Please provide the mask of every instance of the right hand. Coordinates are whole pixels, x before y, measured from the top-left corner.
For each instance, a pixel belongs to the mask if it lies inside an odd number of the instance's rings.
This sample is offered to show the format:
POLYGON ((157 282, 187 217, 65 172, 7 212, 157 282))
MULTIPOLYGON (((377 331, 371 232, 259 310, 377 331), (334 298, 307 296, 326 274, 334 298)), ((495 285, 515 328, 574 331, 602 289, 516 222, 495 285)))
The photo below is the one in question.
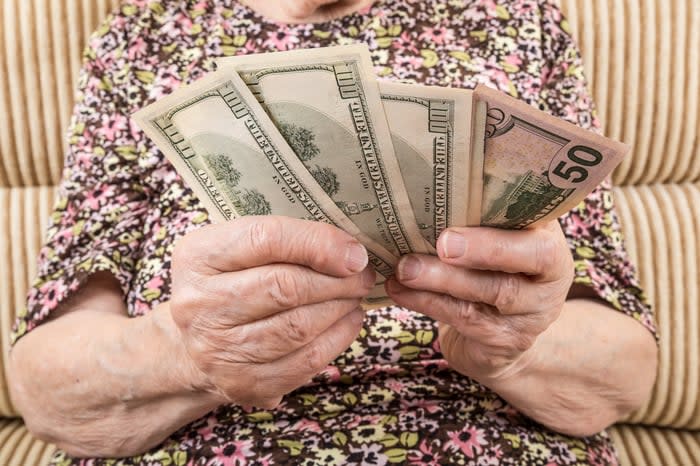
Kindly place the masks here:
POLYGON ((262 217, 244 217, 225 223, 206 226, 183 237, 175 246, 172 261, 172 292, 170 307, 173 319, 181 332, 183 344, 202 379, 192 383, 221 396, 224 402, 270 409, 278 405, 284 395, 306 383, 349 346, 361 330, 364 313, 359 304, 374 285, 375 273, 367 264, 368 260, 365 248, 343 230, 326 224, 283 217, 266 216, 262 217))

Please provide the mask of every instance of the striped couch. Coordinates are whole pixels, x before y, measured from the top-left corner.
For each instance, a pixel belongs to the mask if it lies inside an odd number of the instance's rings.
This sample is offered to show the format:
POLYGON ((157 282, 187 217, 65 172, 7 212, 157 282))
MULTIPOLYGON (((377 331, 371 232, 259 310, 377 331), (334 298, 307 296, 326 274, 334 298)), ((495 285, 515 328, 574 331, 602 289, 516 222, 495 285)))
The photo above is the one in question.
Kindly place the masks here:
MULTIPOLYGON (((610 431, 624 465, 700 465, 700 239, 700 29, 700 0, 559 0, 581 45, 591 85, 607 135, 633 144, 633 154, 615 171, 615 196, 631 256, 640 269, 643 284, 656 309, 661 335, 660 366, 653 395, 647 404, 610 431)), ((92 30, 118 4, 118 0, 0 0, 0 348, 0 465, 45 465, 55 448, 30 436, 9 399, 3 367, 7 361, 8 337, 14 313, 23 306, 27 288, 35 272, 35 259, 60 175, 62 160, 63 135, 69 118, 82 47, 92 30)))

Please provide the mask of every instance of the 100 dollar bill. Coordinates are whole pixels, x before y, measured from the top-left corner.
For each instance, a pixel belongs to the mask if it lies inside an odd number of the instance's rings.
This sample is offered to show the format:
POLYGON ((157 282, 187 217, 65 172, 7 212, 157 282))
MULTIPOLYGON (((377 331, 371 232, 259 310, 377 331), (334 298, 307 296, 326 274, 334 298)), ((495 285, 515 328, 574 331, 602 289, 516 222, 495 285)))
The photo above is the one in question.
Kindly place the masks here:
MULTIPOLYGON (((467 214, 470 173, 470 153, 472 145, 472 92, 461 89, 392 83, 380 80, 379 89, 392 137, 395 152, 418 224, 425 239, 434 246, 441 232, 449 226, 467 226, 467 214)), ((481 174, 476 182, 481 190, 481 174)))
POLYGON ((271 117, 275 124, 305 166, 336 205, 368 236, 396 256, 411 253, 431 253, 435 251, 423 238, 417 224, 395 155, 388 126, 373 73, 367 47, 356 45, 228 57, 216 61, 219 69, 238 72, 271 117))
POLYGON ((139 111, 134 116, 137 123, 157 145, 204 204, 213 220, 223 222, 242 215, 282 215, 328 223, 338 226, 356 238, 367 248, 371 263, 383 278, 391 274, 397 258, 358 229, 327 196, 298 159, 240 77, 234 73, 217 72, 209 75, 139 111))

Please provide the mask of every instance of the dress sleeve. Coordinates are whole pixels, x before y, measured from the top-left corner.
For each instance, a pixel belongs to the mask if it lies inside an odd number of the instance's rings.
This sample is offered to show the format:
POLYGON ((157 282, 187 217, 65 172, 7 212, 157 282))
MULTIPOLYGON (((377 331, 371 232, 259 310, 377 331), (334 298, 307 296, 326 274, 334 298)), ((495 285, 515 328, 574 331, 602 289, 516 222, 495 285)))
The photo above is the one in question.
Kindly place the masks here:
POLYGON ((68 144, 62 176, 55 205, 38 259, 37 276, 29 292, 25 309, 21 310, 14 324, 11 337, 12 344, 47 319, 63 301, 77 291, 92 273, 99 271, 109 271, 117 278, 125 295, 128 293, 143 230, 143 218, 148 204, 139 168, 139 155, 146 150, 128 116, 128 90, 119 87, 118 65, 112 61, 115 47, 100 39, 97 32, 91 39, 80 75, 77 99, 68 133, 68 144))
MULTIPOLYGON (((615 309, 637 320, 658 337, 653 312, 640 286, 635 269, 628 256, 623 239, 619 219, 615 210, 610 178, 599 186, 578 206, 560 219, 562 226, 575 260, 575 283, 589 287, 603 300, 607 302, 615 309)), ((579 126, 601 133, 600 126, 583 72, 583 65, 579 50, 569 31, 569 26, 559 10, 548 2, 544 2, 542 20, 543 47, 544 59, 547 64, 543 70, 543 84, 540 93, 540 105, 542 109, 579 126)))

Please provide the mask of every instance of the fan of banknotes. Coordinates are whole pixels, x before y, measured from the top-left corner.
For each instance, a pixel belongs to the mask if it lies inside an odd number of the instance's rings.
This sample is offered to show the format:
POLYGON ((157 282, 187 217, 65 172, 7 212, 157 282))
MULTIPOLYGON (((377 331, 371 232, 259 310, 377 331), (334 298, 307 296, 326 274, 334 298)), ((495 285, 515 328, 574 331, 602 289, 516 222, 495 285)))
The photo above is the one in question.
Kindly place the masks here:
MULTIPOLYGON (((575 206, 609 174, 628 151, 627 146, 569 124, 498 91, 480 85, 472 90, 392 83, 375 79, 368 49, 363 44, 221 58, 216 71, 135 113, 136 122, 161 150, 200 199, 214 221, 226 221, 242 215, 282 215, 334 224, 354 236, 367 248, 371 263, 378 273, 378 286, 389 276, 401 255, 410 253, 435 253, 435 241, 445 227, 481 225, 504 228, 523 228, 558 217, 575 206)), ((371 296, 380 299, 384 294, 379 286, 371 296)))

